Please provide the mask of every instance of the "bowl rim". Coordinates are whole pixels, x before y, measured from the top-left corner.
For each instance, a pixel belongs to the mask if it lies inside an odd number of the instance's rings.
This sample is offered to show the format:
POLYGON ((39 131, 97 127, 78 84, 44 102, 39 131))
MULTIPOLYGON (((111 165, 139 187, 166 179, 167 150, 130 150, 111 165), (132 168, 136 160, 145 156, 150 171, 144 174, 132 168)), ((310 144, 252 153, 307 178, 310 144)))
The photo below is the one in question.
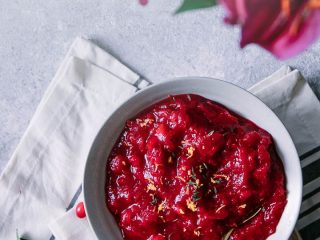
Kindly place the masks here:
MULTIPOLYGON (((302 171, 299 156, 297 150, 290 134, 281 119, 273 112, 274 111, 255 95, 246 89, 237 85, 233 83, 218 79, 214 78, 208 77, 186 76, 188 77, 180 77, 172 78, 156 83, 150 85, 142 89, 138 89, 134 94, 129 97, 123 102, 112 110, 108 117, 105 119, 102 125, 97 132, 96 136, 93 141, 88 154, 85 165, 84 170, 82 185, 83 192, 84 204, 87 215, 87 219, 91 230, 95 235, 99 239, 97 232, 98 230, 94 224, 90 215, 89 209, 86 203, 88 202, 88 192, 86 187, 88 178, 87 179, 89 165, 90 163, 89 159, 94 155, 95 146, 100 136, 105 125, 109 119, 123 107, 131 102, 135 98, 140 95, 155 88, 159 88, 168 84, 173 84, 179 81, 184 81, 193 80, 201 82, 201 80, 213 81, 217 81, 224 84, 237 88, 241 90, 255 98, 258 102, 262 103, 265 107, 278 121, 280 125, 283 129, 286 135, 285 137, 290 141, 289 144, 293 146, 292 151, 296 158, 291 160, 296 162, 299 166, 300 171, 296 177, 300 183, 297 187, 296 185, 298 196, 294 197, 297 199, 297 204, 294 213, 290 213, 294 221, 290 228, 288 232, 293 233, 295 228, 296 223, 298 219, 302 201, 302 188, 303 190, 302 171)), ((289 234, 287 238, 288 240, 291 234, 289 234)))

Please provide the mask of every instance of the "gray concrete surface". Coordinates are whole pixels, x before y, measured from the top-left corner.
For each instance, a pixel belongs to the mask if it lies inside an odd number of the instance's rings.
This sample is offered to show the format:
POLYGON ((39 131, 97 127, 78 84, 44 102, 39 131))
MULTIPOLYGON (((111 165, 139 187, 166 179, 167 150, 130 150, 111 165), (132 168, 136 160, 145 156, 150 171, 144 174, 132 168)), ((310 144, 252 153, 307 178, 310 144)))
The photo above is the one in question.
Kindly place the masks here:
POLYGON ((0 0, 0 98, 0 171, 2 170, 19 141, 29 122, 45 90, 74 38, 79 35, 89 37, 127 64, 140 74, 154 82, 159 82, 164 79, 181 76, 206 76, 220 78, 237 84, 243 87, 248 87, 275 71, 284 64, 288 64, 300 70, 320 97, 320 40, 307 51, 297 57, 285 62, 278 61, 268 53, 255 46, 250 46, 241 51, 238 46, 239 29, 222 24, 223 10, 219 8, 173 16, 172 14, 181 0, 150 0, 148 7, 142 7, 137 4, 138 0, 27 0, 0 0))

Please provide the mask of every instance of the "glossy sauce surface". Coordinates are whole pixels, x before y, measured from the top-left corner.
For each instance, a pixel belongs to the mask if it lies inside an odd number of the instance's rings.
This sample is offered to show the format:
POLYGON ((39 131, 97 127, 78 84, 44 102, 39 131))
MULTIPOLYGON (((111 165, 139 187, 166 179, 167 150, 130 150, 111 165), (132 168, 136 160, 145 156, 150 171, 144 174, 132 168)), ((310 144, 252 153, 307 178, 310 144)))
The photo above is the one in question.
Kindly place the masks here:
POLYGON ((128 121, 116 144, 111 151, 106 168, 107 174, 105 189, 106 193, 106 204, 118 223, 124 239, 145 239, 152 240, 171 239, 201 239, 216 240, 265 239, 274 232, 286 204, 285 177, 282 164, 276 152, 272 137, 269 133, 219 104, 197 95, 185 94, 169 97, 155 104, 128 121))

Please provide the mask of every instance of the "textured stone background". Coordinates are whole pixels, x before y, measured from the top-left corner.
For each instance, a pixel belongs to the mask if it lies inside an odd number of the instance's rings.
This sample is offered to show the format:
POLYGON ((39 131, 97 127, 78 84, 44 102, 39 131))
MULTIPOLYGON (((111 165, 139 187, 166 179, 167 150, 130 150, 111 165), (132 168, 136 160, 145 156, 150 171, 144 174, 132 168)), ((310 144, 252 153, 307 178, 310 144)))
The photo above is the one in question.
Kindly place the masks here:
POLYGON ((223 10, 219 8, 175 16, 171 15, 179 4, 181 0, 150 0, 150 4, 146 7, 142 7, 137 4, 137 0, 42 0, 0 0, 0 98, 0 171, 3 169, 27 126, 45 90, 74 38, 79 35, 89 37, 127 64, 140 74, 154 82, 159 82, 164 79, 181 76, 206 76, 220 78, 237 84, 243 87, 247 87, 272 73, 284 64, 288 64, 299 69, 320 97, 320 41, 312 46, 309 50, 297 57, 285 62, 278 61, 268 53, 254 46, 250 46, 241 51, 238 46, 239 34, 239 29, 222 24, 223 10))

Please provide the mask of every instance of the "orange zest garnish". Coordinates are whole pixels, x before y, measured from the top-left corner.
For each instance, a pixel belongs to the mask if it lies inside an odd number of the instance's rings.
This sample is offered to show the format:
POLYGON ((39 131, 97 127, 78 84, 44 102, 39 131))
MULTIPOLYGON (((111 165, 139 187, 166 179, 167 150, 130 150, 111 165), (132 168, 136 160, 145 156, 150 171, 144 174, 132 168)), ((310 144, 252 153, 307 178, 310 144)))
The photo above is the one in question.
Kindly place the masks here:
POLYGON ((187 158, 191 158, 193 156, 195 149, 195 148, 191 146, 187 148, 187 158))
POLYGON ((157 210, 158 214, 159 212, 164 210, 166 207, 166 200, 165 200, 161 202, 161 205, 160 203, 157 210))
POLYGON ((229 176, 222 174, 214 174, 213 177, 216 178, 223 178, 227 180, 228 181, 229 180, 229 176))
POLYGON ((185 179, 184 179, 180 176, 176 176, 176 178, 184 182, 186 182, 185 179))
POLYGON ((197 207, 196 203, 195 203, 192 201, 188 199, 186 201, 187 206, 190 210, 194 212, 197 211, 197 207))
POLYGON ((220 211, 221 209, 225 207, 225 205, 221 205, 216 211, 216 213, 220 211))
POLYGON ((181 214, 185 214, 183 210, 181 209, 179 209, 179 213, 181 214))
POLYGON ((147 192, 152 191, 156 191, 156 188, 154 184, 150 182, 147 186, 147 192))

